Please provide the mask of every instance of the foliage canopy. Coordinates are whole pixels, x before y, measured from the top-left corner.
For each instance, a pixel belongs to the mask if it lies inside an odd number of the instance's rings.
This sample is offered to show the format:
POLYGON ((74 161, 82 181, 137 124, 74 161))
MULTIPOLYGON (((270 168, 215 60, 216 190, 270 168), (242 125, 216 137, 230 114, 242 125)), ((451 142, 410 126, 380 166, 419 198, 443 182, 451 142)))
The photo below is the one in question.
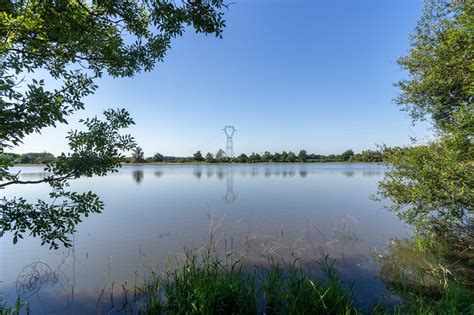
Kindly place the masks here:
POLYGON ((441 234, 448 232, 458 233, 466 228, 468 233, 472 233, 474 204, 474 151, 473 147, 474 135, 474 88, 473 63, 474 47, 472 32, 474 21, 474 7, 472 1, 454 0, 432 0, 426 2, 424 12, 411 39, 411 47, 407 55, 398 61, 402 68, 408 71, 408 78, 397 83, 402 92, 396 102, 410 112, 413 121, 431 118, 438 139, 427 144, 402 150, 393 150, 388 161, 394 168, 380 184, 380 194, 384 197, 389 197, 393 202, 392 209, 398 213, 401 218, 421 229, 441 234))
MULTIPOLYGON (((0 150, 13 149, 21 144, 25 136, 39 132, 46 127, 54 127, 59 123, 67 123, 68 117, 85 106, 83 99, 97 90, 94 80, 106 74, 112 77, 130 77, 139 72, 152 70, 156 63, 163 60, 173 38, 181 36, 186 29, 194 29, 197 33, 212 34, 220 38, 225 25, 223 15, 224 4, 221 0, 176 2, 160 0, 121 1, 117 0, 99 1, 68 0, 58 1, 45 1, 41 0, 19 1, 0 2, 0 150)), ((93 192, 78 194, 66 190, 68 180, 82 176, 104 175, 120 166, 124 153, 136 147, 133 138, 119 132, 134 123, 127 111, 118 109, 104 111, 105 120, 101 121, 97 117, 83 121, 86 131, 71 131, 67 137, 71 153, 63 154, 46 168, 52 174, 39 181, 22 181, 19 174, 10 173, 11 163, 0 154, 0 188, 18 184, 48 183, 53 188, 51 203, 42 200, 32 203, 21 198, 1 199, 0 208, 0 232, 13 231, 16 239, 28 231, 53 247, 58 247, 57 240, 69 246, 69 240, 66 235, 74 231, 81 214, 100 211, 104 206, 93 192), (64 228, 53 230, 61 224, 64 228)))

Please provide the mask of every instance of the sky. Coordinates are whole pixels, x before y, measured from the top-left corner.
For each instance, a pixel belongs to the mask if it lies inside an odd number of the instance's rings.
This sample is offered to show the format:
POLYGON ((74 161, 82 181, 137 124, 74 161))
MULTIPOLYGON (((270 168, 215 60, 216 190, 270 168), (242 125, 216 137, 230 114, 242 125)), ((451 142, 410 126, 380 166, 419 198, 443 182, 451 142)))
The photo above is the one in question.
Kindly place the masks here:
POLYGON ((422 0, 315 0, 311 1, 285 0, 234 0, 225 17, 227 26, 221 39, 188 31, 183 37, 175 39, 163 63, 159 63, 154 70, 128 78, 115 79, 105 76, 97 82, 99 87, 95 94, 86 98, 86 110, 70 117, 70 124, 43 130, 42 134, 27 136, 23 145, 13 150, 20 153, 46 151, 56 154, 67 151, 66 132, 79 126, 75 121, 81 118, 100 114, 106 108, 127 108, 137 124, 128 130, 149 157, 158 152, 165 155, 190 156, 197 150, 214 152, 225 147, 226 138, 221 129, 226 125, 233 125, 237 130, 234 140, 235 154, 270 151, 298 151, 303 148, 310 153, 324 154, 339 153, 350 148, 357 152, 368 149, 375 149, 378 144, 408 145, 411 137, 426 139, 432 134, 427 124, 412 126, 409 116, 394 104, 393 99, 399 91, 392 84, 407 76, 396 63, 396 59, 406 53, 409 47, 408 40, 421 13, 422 0))

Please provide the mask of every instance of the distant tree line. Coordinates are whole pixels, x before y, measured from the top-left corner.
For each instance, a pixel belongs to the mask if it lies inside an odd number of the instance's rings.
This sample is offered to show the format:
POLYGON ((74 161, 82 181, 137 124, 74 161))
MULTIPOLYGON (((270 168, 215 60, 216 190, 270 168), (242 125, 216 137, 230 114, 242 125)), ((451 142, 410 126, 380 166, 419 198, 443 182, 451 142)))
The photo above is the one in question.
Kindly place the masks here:
POLYGON ((145 158, 143 151, 140 147, 137 147, 130 157, 125 158, 124 162, 129 163, 158 163, 162 162, 171 163, 192 163, 196 162, 209 163, 284 163, 307 162, 382 162, 385 156, 391 149, 385 147, 384 152, 376 150, 366 150, 359 153, 354 153, 353 150, 347 150, 340 154, 320 155, 322 154, 308 154, 305 150, 301 150, 297 153, 290 151, 277 152, 273 153, 266 151, 262 154, 258 153, 253 153, 249 155, 241 154, 233 158, 227 157, 222 149, 219 150, 214 154, 210 152, 204 155, 201 151, 197 151, 193 156, 187 157, 165 156, 159 153, 149 157, 145 158))
MULTIPOLYGON (((257 153, 253 153, 249 155, 241 154, 233 158, 226 157, 225 152, 221 149, 214 154, 210 152, 204 155, 199 151, 188 157, 167 156, 157 153, 150 157, 146 157, 142 148, 138 146, 132 151, 132 155, 123 159, 123 163, 192 163, 196 162, 209 163, 285 163, 308 162, 382 162, 384 158, 391 149, 386 147, 383 152, 376 150, 366 150, 359 153, 354 153, 353 150, 347 150, 340 154, 320 155, 322 154, 309 154, 304 150, 300 150, 297 154, 291 151, 276 152, 274 153, 267 151, 261 154, 257 153)), ((47 152, 39 153, 26 153, 22 154, 10 153, 5 153, 1 154, 2 158, 12 164, 48 164, 56 161, 56 157, 52 154, 47 152)))
POLYGON ((46 164, 51 163, 56 161, 56 157, 51 153, 45 152, 39 153, 26 153, 22 154, 10 153, 4 153, 0 154, 0 158, 10 164, 46 164))

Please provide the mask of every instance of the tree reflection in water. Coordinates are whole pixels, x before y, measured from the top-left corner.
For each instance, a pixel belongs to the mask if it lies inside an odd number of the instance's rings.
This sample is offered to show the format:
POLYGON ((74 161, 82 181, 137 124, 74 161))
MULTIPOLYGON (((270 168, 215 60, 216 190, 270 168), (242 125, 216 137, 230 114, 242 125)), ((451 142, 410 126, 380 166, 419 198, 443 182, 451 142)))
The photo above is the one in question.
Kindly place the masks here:
POLYGON ((193 172, 194 176, 198 179, 201 179, 202 175, 202 171, 201 168, 199 168, 193 171, 195 172, 193 172))
POLYGON ((141 183, 143 180, 144 176, 144 172, 141 170, 136 170, 132 171, 132 177, 135 182, 137 185, 141 183))

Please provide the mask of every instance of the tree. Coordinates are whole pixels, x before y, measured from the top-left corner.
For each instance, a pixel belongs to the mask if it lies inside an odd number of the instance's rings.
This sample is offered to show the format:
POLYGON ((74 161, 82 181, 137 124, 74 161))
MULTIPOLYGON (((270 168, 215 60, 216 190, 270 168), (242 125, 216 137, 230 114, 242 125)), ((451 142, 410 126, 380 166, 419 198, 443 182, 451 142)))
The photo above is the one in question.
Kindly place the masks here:
POLYGON ((193 159, 196 161, 200 162, 204 161, 204 159, 201 153, 201 151, 197 151, 194 155, 193 153, 193 159))
MULTIPOLYGON (((369 150, 365 150, 360 153, 350 156, 349 161, 366 162, 382 162, 383 160, 383 153, 380 151, 369 150)), ((385 148, 384 149, 384 154, 391 150, 392 149, 387 147, 385 148)))
POLYGON ((152 158, 152 162, 163 162, 164 160, 164 158, 162 154, 158 153, 156 153, 152 158))
POLYGON ((12 164, 20 162, 22 155, 13 153, 0 153, 0 159, 6 161, 8 162, 6 163, 12 164))
POLYGON ((215 160, 220 163, 221 161, 222 163, 225 159, 225 152, 221 149, 220 149, 216 152, 215 156, 215 160))
POLYGON ((283 155, 277 152, 276 151, 273 155, 272 160, 274 162, 281 162, 283 161, 282 156, 283 155))
POLYGON ((269 151, 265 151, 262 157, 262 160, 265 162, 271 162, 272 160, 272 155, 269 151))
POLYGON ((23 164, 30 164, 35 163, 35 159, 36 160, 34 155, 30 153, 26 153, 21 155, 20 160, 19 162, 23 164))
POLYGON ((407 149, 401 148, 393 150, 387 160, 394 168, 379 185, 381 196, 390 198, 393 202, 392 208, 402 219, 423 231, 428 230, 437 234, 459 231, 471 224, 474 201, 474 181, 473 177, 474 171, 472 164, 473 149, 462 148, 456 139, 445 138, 428 144, 407 149))
MULTIPOLYGON (((152 70, 155 64, 163 60, 172 39, 182 35, 186 27, 194 28, 196 32, 221 36, 224 26, 222 1, 183 1, 176 3, 162 0, 148 1, 143 0, 131 1, 44 1, 40 0, 20 1, 1 1, 0 8, 0 81, 0 152, 19 146, 26 135, 39 132, 46 127, 53 127, 60 123, 66 123, 69 116, 85 107, 83 99, 94 92, 97 87, 93 82, 105 73, 112 77, 131 77, 138 72, 152 70), (53 83, 59 87, 50 87, 48 83, 53 83), (43 77, 50 77, 47 83, 43 77)), ((67 190, 69 179, 85 176, 104 175, 117 169, 124 158, 123 153, 134 147, 134 139, 120 132, 134 122, 125 110, 105 110, 103 121, 96 117, 84 120, 85 131, 71 131, 67 137, 71 153, 61 155, 45 168, 52 174, 41 181, 23 181, 18 173, 12 174, 9 170, 11 163, 0 155, 0 187, 23 184, 47 183, 52 187, 51 200, 42 200, 32 203, 22 198, 2 198, 0 202, 1 217, 0 232, 13 232, 15 242, 26 233, 41 237, 42 241, 55 248, 61 243, 68 246, 70 241, 67 235, 75 231, 75 225, 81 220, 81 216, 102 210, 103 204, 93 192, 79 194, 67 190)))
POLYGON ((174 163, 177 162, 178 158, 174 156, 163 156, 163 160, 166 162, 174 163))
POLYGON ((205 161, 208 163, 213 163, 215 161, 214 158, 213 154, 209 152, 206 154, 205 161))
POLYGON ((12 231, 14 235, 13 240, 14 244, 28 231, 33 237, 40 236, 43 244, 47 243, 53 248, 58 248, 59 243, 70 246, 69 234, 75 232, 75 225, 82 221, 82 216, 87 216, 91 213, 101 212, 103 205, 98 196, 89 191, 81 194, 67 190, 68 186, 68 180, 83 176, 90 177, 94 175, 104 176, 109 172, 117 171, 124 156, 120 153, 133 145, 133 138, 127 135, 121 135, 120 130, 129 126, 133 121, 125 111, 108 110, 104 112, 105 121, 101 121, 97 117, 83 121, 87 131, 70 131, 67 137, 71 153, 59 155, 55 162, 47 165, 44 169, 51 174, 40 180, 23 180, 17 175, 5 176, 6 181, 0 184, 0 187, 7 187, 11 185, 20 185, 42 183, 48 183, 52 189, 50 196, 53 200, 50 204, 40 199, 34 204, 21 197, 15 197, 11 200, 4 197, 1 201, 1 213, 0 228, 2 232, 12 231))
POLYGON ((409 78, 396 83, 402 92, 395 101, 411 114, 413 122, 430 118, 437 133, 437 139, 425 145, 394 149, 386 157, 386 161, 394 168, 379 185, 379 194, 392 200, 392 209, 404 220, 422 230, 439 234, 462 235, 461 231, 468 230, 473 223, 474 195, 474 165, 473 161, 474 151, 472 140, 474 133, 474 111, 472 107, 474 81, 472 74, 472 55, 474 48, 472 37, 473 8, 472 1, 433 1, 426 2, 424 12, 411 39, 411 47, 407 56, 400 58, 398 62, 409 74, 409 78))
POLYGON ((48 164, 54 162, 55 158, 53 154, 46 152, 41 152, 39 156, 37 162, 41 164, 48 164))
POLYGON ((144 153, 141 147, 139 146, 137 146, 133 149, 132 154, 132 162, 135 163, 144 163, 145 161, 144 153))
POLYGON ((242 154, 240 155, 236 158, 236 159, 238 163, 248 163, 248 156, 246 154, 242 154))
POLYGON ((395 83, 402 91, 395 101, 404 110, 409 112, 413 121, 431 118, 435 126, 440 129, 453 122, 456 113, 472 105, 473 97, 473 76, 468 74, 472 72, 472 54, 474 47, 472 38, 473 8, 472 1, 454 0, 430 0, 425 3, 424 13, 418 23, 415 32, 410 39, 410 49, 407 55, 398 59, 398 64, 408 72, 408 78, 395 83))
POLYGON ((248 162, 253 163, 257 163, 261 161, 261 157, 257 152, 257 154, 253 152, 252 153, 249 157, 248 160, 248 162))
POLYGON ((298 153, 298 158, 300 162, 306 162, 306 161, 308 157, 307 152, 304 150, 300 150, 299 155, 298 153))
POLYGON ((349 149, 350 150, 347 150, 341 154, 341 157, 343 161, 349 161, 354 154, 353 150, 349 149))
POLYGON ((294 153, 290 151, 291 152, 288 152, 287 156, 285 161, 292 163, 294 163, 296 161, 296 157, 294 153))

